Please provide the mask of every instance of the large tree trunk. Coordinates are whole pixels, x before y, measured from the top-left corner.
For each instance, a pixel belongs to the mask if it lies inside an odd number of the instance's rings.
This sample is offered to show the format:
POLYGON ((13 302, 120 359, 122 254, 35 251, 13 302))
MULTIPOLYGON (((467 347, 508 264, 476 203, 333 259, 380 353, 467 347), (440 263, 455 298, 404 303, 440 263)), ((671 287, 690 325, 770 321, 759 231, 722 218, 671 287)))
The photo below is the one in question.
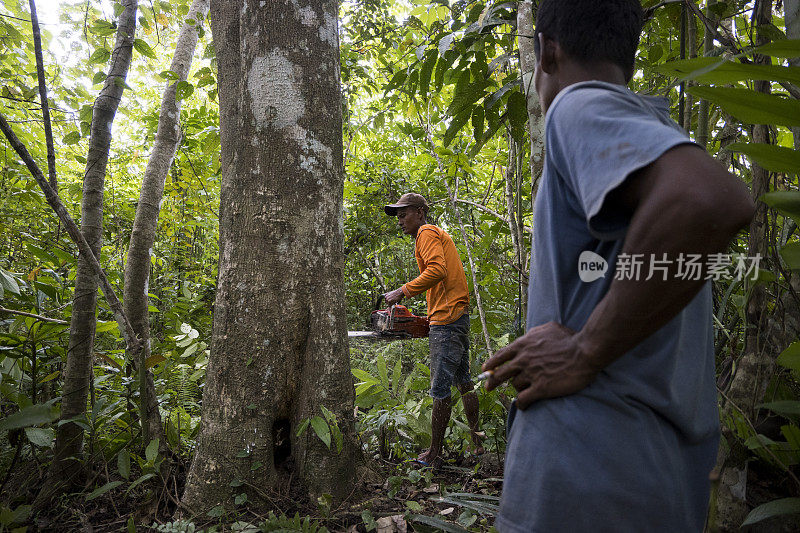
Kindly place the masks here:
POLYGON ((220 258, 211 352, 203 398, 202 425, 183 500, 184 506, 195 513, 221 503, 230 503, 235 493, 247 492, 251 501, 259 500, 259 488, 269 489, 288 477, 303 483, 310 495, 331 494, 339 500, 352 490, 360 451, 355 438, 353 409, 354 393, 348 354, 344 301, 342 124, 336 0, 303 4, 281 0, 212 0, 212 28, 218 59, 223 174, 220 207, 220 258), (334 413, 343 436, 342 450, 328 449, 310 428, 298 438, 297 432, 304 420, 323 415, 322 406, 334 413), (236 479, 244 484, 234 492, 229 484, 236 479))
POLYGON ((144 344, 135 365, 140 373, 140 386, 142 410, 142 425, 145 445, 153 439, 159 439, 161 451, 166 451, 166 443, 152 376, 144 363, 150 355, 148 296, 148 285, 150 269, 150 251, 155 241, 158 219, 165 181, 173 161, 180 138, 179 122, 181 102, 176 99, 176 87, 178 82, 187 78, 198 39, 198 33, 208 13, 210 0, 194 0, 186 17, 195 23, 183 23, 169 70, 177 74, 178 79, 167 86, 163 93, 158 127, 153 148, 143 179, 128 251, 125 272, 124 301, 125 311, 136 333, 144 344))
MULTIPOLYGON (((68 352, 64 378, 60 423, 57 429, 54 457, 49 473, 50 483, 45 485, 43 491, 52 494, 51 489, 56 486, 74 483, 80 471, 80 458, 82 453, 83 429, 70 420, 79 419, 85 414, 89 383, 92 373, 92 359, 95 330, 95 314, 97 290, 97 277, 89 261, 82 253, 78 259, 68 352)), ((136 25, 137 0, 123 0, 124 9, 121 14, 109 72, 104 86, 94 106, 89 148, 84 178, 81 211, 81 233, 89 244, 95 256, 99 259, 102 243, 103 196, 105 174, 111 140, 111 127, 123 93, 124 85, 131 59, 136 25)))

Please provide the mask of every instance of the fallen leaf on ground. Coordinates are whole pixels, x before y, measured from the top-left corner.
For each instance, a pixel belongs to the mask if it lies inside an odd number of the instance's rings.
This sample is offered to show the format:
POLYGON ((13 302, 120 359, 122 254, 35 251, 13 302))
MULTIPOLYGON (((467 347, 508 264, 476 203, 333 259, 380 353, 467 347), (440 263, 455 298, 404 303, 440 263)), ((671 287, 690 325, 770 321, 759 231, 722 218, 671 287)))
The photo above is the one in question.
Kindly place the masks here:
POLYGON ((454 507, 449 507, 439 512, 440 515, 447 515, 451 514, 454 510, 454 507))
POLYGON ((435 483, 425 488, 424 487, 423 492, 430 494, 437 493, 439 490, 439 485, 435 483))
POLYGON ((377 533, 407 533, 407 525, 403 515, 395 515, 393 516, 383 517, 376 520, 377 533))

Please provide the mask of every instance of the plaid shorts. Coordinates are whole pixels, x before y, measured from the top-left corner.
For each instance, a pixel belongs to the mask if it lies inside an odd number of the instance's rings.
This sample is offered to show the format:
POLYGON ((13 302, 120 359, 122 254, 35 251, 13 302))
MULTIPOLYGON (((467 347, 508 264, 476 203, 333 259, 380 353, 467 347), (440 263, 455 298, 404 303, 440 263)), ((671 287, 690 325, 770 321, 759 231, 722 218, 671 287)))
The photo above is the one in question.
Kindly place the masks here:
POLYGON ((470 327, 469 314, 465 313, 457 320, 447 325, 431 325, 429 335, 431 383, 430 396, 439 400, 449 398, 451 385, 457 386, 471 383, 469 372, 470 368, 469 349, 469 331, 470 327))

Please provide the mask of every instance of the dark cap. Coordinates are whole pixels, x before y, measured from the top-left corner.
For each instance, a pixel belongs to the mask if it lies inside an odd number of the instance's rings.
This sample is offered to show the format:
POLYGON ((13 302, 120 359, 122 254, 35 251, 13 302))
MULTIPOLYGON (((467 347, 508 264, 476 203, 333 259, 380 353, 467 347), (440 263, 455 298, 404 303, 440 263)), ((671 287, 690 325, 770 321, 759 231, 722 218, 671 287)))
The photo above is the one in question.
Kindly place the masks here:
POLYGON ((383 208, 388 216, 396 216, 398 208, 405 207, 419 207, 423 208, 427 214, 428 206, 426 199, 422 195, 414 193, 406 193, 400 197, 400 199, 394 204, 387 205, 383 208))

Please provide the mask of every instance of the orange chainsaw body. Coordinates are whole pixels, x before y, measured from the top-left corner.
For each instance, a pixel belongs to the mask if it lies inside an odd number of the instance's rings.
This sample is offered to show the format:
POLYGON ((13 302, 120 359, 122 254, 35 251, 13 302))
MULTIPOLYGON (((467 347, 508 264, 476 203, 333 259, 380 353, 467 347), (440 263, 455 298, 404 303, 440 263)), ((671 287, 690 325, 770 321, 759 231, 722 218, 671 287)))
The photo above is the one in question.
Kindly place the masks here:
POLYGON ((428 316, 416 316, 403 305, 395 305, 385 309, 377 309, 372 312, 371 317, 371 323, 373 330, 382 335, 412 338, 419 338, 428 337, 430 328, 428 316))

